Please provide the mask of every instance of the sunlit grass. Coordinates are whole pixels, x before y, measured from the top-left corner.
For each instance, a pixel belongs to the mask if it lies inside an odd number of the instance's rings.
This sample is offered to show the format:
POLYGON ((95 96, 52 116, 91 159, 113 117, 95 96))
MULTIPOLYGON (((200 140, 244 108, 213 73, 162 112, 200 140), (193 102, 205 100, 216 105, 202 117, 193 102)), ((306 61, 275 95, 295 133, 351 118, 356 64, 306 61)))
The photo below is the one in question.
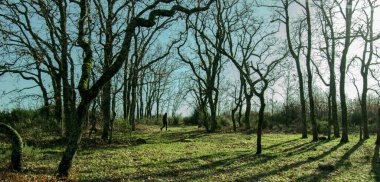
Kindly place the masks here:
MULTIPOLYGON (((239 133, 230 133, 222 132, 209 134, 196 127, 170 127, 168 132, 160 131, 158 126, 140 126, 138 131, 131 134, 120 131, 115 132, 115 143, 110 145, 102 143, 90 143, 95 140, 83 139, 82 146, 75 159, 72 171, 72 179, 82 181, 145 181, 156 180, 170 181, 297 181, 380 181, 380 162, 374 154, 378 153, 379 147, 374 148, 375 136, 363 142, 359 142, 358 137, 354 135, 350 135, 350 142, 346 144, 339 144, 339 138, 328 141, 311 142, 310 139, 300 139, 300 135, 272 134, 263 134, 263 154, 255 155, 256 145, 256 136, 239 133), (132 142, 139 138, 145 139, 148 144, 137 144, 132 142), (323 165, 330 165, 332 169, 323 169, 323 165)), ((43 148, 26 146, 24 163, 26 170, 20 175, 37 176, 53 176, 63 151, 63 146, 47 146, 43 148)), ((7 161, 6 154, 0 154, 0 159, 7 161)), ((6 164, 3 162, 0 169, 4 170, 6 164)))

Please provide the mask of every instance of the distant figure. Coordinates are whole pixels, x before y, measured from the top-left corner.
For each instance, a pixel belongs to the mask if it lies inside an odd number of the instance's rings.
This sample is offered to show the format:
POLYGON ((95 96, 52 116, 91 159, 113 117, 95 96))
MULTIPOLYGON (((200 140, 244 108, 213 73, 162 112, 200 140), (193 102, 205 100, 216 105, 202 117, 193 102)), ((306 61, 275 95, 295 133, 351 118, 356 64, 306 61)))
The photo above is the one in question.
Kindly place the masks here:
POLYGON ((167 117, 167 113, 165 113, 163 117, 163 126, 161 128, 161 132, 163 128, 166 127, 166 131, 167 131, 168 121, 167 117))

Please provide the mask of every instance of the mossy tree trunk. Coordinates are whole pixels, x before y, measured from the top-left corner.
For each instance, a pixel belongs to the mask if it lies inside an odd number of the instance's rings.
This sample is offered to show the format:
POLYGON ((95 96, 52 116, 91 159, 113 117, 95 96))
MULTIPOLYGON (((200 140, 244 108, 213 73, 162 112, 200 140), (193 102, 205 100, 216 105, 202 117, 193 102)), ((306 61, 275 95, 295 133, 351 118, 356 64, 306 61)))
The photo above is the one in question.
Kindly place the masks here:
POLYGON ((0 123, 0 133, 4 134, 10 139, 12 146, 11 162, 10 169, 17 171, 21 171, 22 169, 22 146, 23 144, 22 139, 18 132, 10 126, 3 123, 0 123))

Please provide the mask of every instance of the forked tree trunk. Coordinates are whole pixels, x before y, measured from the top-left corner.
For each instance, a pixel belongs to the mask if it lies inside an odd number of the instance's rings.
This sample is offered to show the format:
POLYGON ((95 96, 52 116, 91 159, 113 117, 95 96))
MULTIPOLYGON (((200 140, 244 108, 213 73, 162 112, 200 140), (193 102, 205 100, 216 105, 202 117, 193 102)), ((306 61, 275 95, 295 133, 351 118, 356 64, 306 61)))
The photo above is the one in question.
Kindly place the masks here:
POLYGON ((22 170, 22 146, 23 144, 22 139, 16 130, 14 129, 10 126, 3 123, 0 123, 0 133, 5 134, 7 138, 11 141, 12 147, 11 162, 10 169, 13 170, 18 171, 18 172, 22 170))

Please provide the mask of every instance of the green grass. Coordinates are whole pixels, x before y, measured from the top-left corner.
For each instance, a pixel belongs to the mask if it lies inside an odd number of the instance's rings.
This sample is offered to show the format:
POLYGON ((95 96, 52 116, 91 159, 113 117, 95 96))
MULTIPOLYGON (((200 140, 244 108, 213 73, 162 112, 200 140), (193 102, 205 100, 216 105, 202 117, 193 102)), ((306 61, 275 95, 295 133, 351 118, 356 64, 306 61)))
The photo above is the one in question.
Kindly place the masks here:
MULTIPOLYGON (((350 142, 346 144, 339 144, 339 139, 328 141, 310 142, 311 139, 300 139, 300 135, 264 133, 263 140, 263 154, 256 156, 256 135, 249 135, 241 133, 228 133, 222 132, 209 134, 195 127, 170 127, 168 131, 160 131, 158 126, 140 126, 138 131, 131 134, 126 132, 118 131, 114 134, 115 143, 110 145, 101 142, 97 139, 83 139, 82 146, 75 159, 72 171, 72 179, 82 181, 211 181, 380 181, 380 171, 379 146, 375 146, 375 135, 368 140, 359 143, 358 136, 350 135, 350 142), (145 139, 148 143, 138 145, 134 143, 137 138, 145 139), (320 169, 324 165, 330 165, 333 169, 320 169)), ((26 146, 24 163, 26 170, 20 175, 29 176, 53 176, 63 151, 63 146, 52 142, 50 146, 48 142, 41 146, 26 146)), ((9 161, 9 152, 2 153, 6 145, 0 142, 0 161, 8 161, 0 163, 0 170, 4 170, 5 166, 9 161)))

